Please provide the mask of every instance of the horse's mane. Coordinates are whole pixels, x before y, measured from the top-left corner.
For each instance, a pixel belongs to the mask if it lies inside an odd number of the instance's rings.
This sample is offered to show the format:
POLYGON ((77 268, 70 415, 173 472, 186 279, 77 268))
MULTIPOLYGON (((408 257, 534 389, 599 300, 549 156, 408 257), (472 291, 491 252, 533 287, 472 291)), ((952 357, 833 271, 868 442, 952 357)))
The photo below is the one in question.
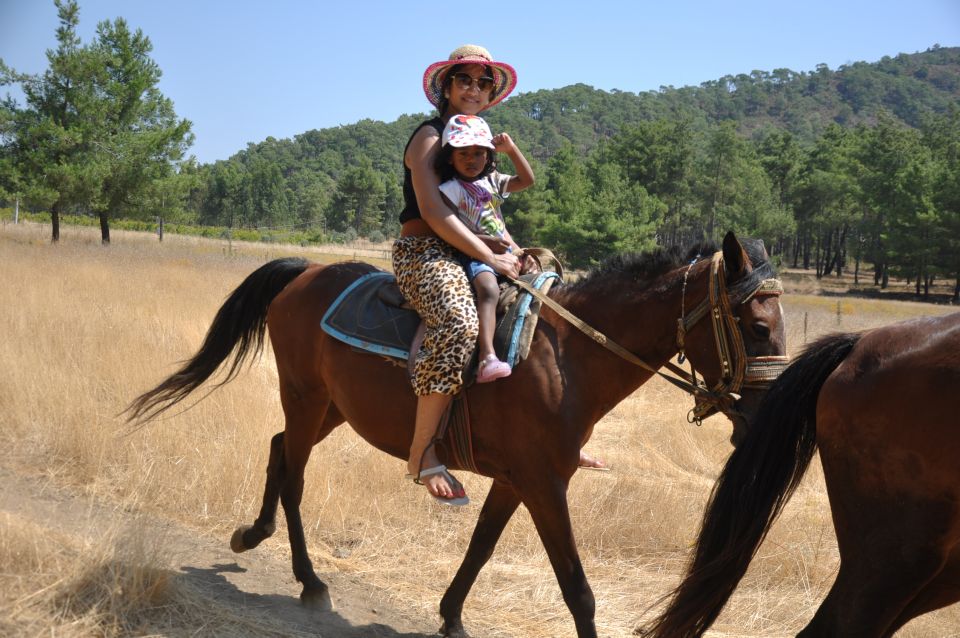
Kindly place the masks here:
MULTIPOLYGON (((634 284, 651 283, 664 274, 683 266, 695 263, 711 256, 720 249, 715 241, 703 241, 693 245, 684 251, 679 246, 661 247, 642 253, 629 252, 609 257, 573 284, 566 289, 572 292, 585 289, 604 281, 615 278, 621 280, 625 279, 634 284)), ((735 297, 739 297, 750 291, 755 289, 760 280, 776 276, 776 271, 769 261, 762 239, 741 238, 740 243, 747 254, 754 269, 751 276, 730 286, 730 293, 735 297)))
POLYGON ((710 241, 703 241, 684 250, 678 246, 656 248, 642 253, 630 252, 614 255, 606 259, 570 286, 568 290, 573 291, 585 288, 608 278, 625 276, 634 283, 651 282, 662 275, 683 266, 714 254, 718 249, 717 243, 710 241))

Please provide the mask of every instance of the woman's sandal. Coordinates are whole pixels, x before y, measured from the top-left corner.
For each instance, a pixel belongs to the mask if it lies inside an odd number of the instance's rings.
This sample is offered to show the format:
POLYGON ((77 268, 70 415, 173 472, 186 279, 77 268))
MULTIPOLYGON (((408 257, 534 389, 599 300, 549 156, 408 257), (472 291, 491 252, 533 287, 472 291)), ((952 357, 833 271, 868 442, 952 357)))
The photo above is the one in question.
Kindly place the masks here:
POLYGON ((439 465, 434 467, 422 470, 417 477, 413 478, 408 474, 407 476, 412 478, 415 483, 419 485, 424 485, 423 480, 430 476, 439 474, 443 476, 450 486, 453 492, 453 496, 448 498, 438 496, 428 492, 435 500, 445 505, 458 506, 468 505, 469 501, 463 486, 447 469, 445 465, 439 465))

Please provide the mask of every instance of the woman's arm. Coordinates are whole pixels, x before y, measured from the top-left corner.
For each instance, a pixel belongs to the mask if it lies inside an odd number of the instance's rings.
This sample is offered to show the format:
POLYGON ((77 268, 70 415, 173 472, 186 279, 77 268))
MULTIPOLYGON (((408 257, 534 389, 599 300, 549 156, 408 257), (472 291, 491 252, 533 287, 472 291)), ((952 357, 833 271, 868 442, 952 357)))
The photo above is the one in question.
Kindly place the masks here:
POLYGON ((532 169, 524 156, 509 135, 505 133, 497 134, 493 139, 493 143, 497 152, 505 153, 510 159, 516 170, 516 175, 512 176, 506 187, 506 192, 517 192, 528 188, 534 184, 535 178, 532 169))
POLYGON ((433 167, 436 153, 439 147, 439 136, 431 127, 423 127, 416 133, 407 150, 404 161, 411 171, 412 182, 421 216, 434 232, 442 239, 466 254, 493 267, 496 272, 514 277, 518 276, 519 266, 517 258, 509 253, 496 254, 462 223, 451 209, 443 203, 439 189, 439 179, 433 167))

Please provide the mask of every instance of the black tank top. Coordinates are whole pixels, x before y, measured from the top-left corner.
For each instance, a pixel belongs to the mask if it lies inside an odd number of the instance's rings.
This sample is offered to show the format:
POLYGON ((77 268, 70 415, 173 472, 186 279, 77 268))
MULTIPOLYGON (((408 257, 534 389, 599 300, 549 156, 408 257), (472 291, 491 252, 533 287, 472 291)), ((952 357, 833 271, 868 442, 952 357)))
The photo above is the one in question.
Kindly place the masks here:
MULTIPOLYGON (((412 219, 420 219, 421 215, 412 182, 412 177, 410 169, 404 164, 404 171, 403 194, 405 205, 399 216, 399 220, 401 224, 412 219)), ((414 136, 425 126, 430 126, 436 130, 438 135, 442 135, 445 124, 441 118, 438 116, 429 120, 422 122, 415 130, 405 146, 403 156, 405 157, 406 151, 414 136)))

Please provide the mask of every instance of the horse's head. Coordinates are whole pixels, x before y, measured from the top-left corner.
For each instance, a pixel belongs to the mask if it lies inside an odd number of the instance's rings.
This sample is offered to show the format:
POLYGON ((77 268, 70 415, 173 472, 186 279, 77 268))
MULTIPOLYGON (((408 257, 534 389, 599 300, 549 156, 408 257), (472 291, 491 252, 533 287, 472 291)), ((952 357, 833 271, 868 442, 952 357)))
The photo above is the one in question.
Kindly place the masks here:
POLYGON ((703 301, 691 305, 689 296, 684 307, 690 310, 681 319, 678 335, 682 354, 688 358, 695 370, 703 376, 707 391, 699 396, 691 418, 698 421, 718 411, 728 415, 734 426, 731 442, 736 445, 743 436, 765 390, 786 364, 786 346, 784 322, 779 299, 782 288, 762 242, 758 240, 740 240, 730 231, 723 240, 722 250, 711 256, 709 267, 701 267, 689 287, 703 296, 703 301))

